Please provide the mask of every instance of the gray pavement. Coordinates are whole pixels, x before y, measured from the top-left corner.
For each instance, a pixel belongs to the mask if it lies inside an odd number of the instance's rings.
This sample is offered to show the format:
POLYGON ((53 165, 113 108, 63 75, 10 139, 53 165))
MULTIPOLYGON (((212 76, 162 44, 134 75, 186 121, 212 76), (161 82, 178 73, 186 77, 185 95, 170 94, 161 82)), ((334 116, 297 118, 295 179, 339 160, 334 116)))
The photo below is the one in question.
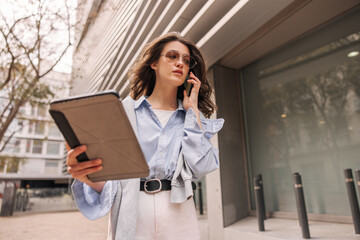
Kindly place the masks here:
MULTIPOLYGON (((70 211, 66 212, 34 213, 18 213, 11 217, 0 217, 0 240, 82 240, 105 240, 107 235, 108 215, 102 218, 94 221, 88 220, 77 211, 70 211)), ((257 219, 254 217, 248 217, 228 227, 224 235, 224 239, 231 240, 245 239, 248 240, 285 240, 294 239, 292 240, 302 239, 301 230, 297 220, 272 218, 265 221, 265 232, 259 232, 257 226, 257 219)), ((355 235, 353 224, 339 224, 310 221, 309 224, 311 239, 323 240, 360 240, 360 235, 355 235)), ((202 233, 203 239, 207 239, 207 235, 208 228, 206 218, 200 218, 200 228, 202 233)))
POLYGON ((107 236, 107 225, 108 217, 106 216, 100 219, 93 221, 87 219, 77 211, 71 211, 67 212, 59 212, 31 214, 19 214, 9 217, 0 217, 0 239, 3 240, 77 240, 105 240, 107 236))
MULTIPOLYGON (((240 239, 234 236, 241 236, 241 239, 268 240, 299 240, 303 239, 301 229, 298 220, 292 219, 288 219, 270 218, 265 221, 265 232, 259 232, 258 230, 257 217, 248 217, 228 227, 227 232, 226 239, 231 240, 240 239)), ((353 224, 346 224, 323 222, 313 221, 309 221, 309 228, 311 239, 322 240, 360 240, 360 235, 356 235, 353 224)))

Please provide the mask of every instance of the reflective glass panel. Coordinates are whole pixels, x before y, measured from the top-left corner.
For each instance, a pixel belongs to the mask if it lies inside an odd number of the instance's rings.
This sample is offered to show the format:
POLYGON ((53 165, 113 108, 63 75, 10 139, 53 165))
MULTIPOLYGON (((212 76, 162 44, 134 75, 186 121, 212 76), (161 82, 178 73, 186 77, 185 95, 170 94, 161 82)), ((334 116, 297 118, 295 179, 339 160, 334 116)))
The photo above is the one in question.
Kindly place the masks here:
POLYGON ((244 70, 244 92, 249 145, 248 155, 253 177, 262 173, 264 185, 266 209, 270 211, 296 212, 296 204, 292 174, 296 172, 301 173, 304 190, 307 211, 311 213, 339 215, 351 215, 350 211, 343 170, 349 168, 360 170, 360 26, 349 17, 296 43, 282 50, 251 65, 244 70))

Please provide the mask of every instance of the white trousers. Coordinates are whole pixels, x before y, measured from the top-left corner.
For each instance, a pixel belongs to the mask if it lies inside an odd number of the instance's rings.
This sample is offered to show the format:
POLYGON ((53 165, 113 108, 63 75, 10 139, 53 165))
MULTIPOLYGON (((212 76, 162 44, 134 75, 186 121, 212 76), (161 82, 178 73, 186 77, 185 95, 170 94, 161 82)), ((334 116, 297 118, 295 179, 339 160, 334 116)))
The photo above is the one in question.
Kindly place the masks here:
POLYGON ((141 191, 139 195, 139 204, 137 225, 136 229, 135 240, 191 240, 200 240, 200 235, 197 215, 193 198, 188 199, 185 203, 170 203, 170 191, 163 191, 153 194, 148 194, 143 191, 141 191))

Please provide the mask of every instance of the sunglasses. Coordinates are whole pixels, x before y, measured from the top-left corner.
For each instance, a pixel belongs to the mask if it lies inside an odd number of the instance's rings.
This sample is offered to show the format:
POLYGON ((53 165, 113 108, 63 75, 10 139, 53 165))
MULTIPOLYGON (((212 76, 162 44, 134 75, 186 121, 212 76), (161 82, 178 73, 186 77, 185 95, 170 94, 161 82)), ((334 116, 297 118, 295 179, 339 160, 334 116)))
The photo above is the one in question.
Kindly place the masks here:
POLYGON ((161 56, 163 56, 164 55, 167 62, 173 63, 178 62, 180 58, 181 58, 184 65, 190 68, 192 68, 197 64, 196 60, 192 57, 186 54, 182 55, 177 51, 175 50, 170 50, 160 55, 161 56))

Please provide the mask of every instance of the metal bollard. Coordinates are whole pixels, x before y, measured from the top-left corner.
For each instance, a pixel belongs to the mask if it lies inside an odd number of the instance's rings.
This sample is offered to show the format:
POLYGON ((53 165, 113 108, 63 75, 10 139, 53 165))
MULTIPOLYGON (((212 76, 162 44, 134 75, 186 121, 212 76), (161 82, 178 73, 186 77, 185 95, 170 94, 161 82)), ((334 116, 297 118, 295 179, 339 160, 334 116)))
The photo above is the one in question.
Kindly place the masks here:
POLYGON ((347 191, 350 205, 352 216, 356 234, 360 234, 360 214, 358 202, 356 194, 352 172, 352 170, 350 169, 345 169, 344 172, 346 183, 347 191))
MULTIPOLYGON (((299 219, 299 225, 301 228, 301 221, 300 217, 301 213, 300 214, 299 202, 298 197, 295 197, 296 199, 297 212, 299 219)), ((295 175, 299 175, 299 173, 295 172, 297 173, 293 173, 293 177, 295 177, 295 175)), ((296 190, 295 193, 296 195, 296 190)))
POLYGON ((299 221, 302 231, 302 235, 304 239, 310 239, 310 233, 308 223, 306 208, 304 196, 302 183, 300 174, 298 173, 294 173, 293 176, 294 183, 295 193, 296 198, 299 221))
POLYGON ((2 203, 0 207, 1 207, 0 216, 12 216, 15 208, 16 190, 16 185, 14 182, 10 181, 5 181, 5 186, 3 194, 2 203))
POLYGON ((262 176, 260 173, 258 176, 260 187, 260 198, 262 207, 262 211, 263 219, 266 220, 266 211, 265 207, 264 192, 262 177, 262 176))
POLYGON ((259 178, 255 178, 253 179, 254 183, 255 203, 256 203, 256 211, 258 222, 259 231, 265 231, 264 224, 264 220, 262 207, 261 202, 261 196, 260 191, 261 187, 259 182, 259 178))
POLYGON ((199 207, 200 215, 203 215, 203 206, 202 191, 201 182, 198 182, 198 186, 199 200, 199 207))
POLYGON ((357 180, 357 184, 356 184, 358 188, 359 198, 360 196, 360 170, 356 170, 355 173, 356 178, 357 180))

